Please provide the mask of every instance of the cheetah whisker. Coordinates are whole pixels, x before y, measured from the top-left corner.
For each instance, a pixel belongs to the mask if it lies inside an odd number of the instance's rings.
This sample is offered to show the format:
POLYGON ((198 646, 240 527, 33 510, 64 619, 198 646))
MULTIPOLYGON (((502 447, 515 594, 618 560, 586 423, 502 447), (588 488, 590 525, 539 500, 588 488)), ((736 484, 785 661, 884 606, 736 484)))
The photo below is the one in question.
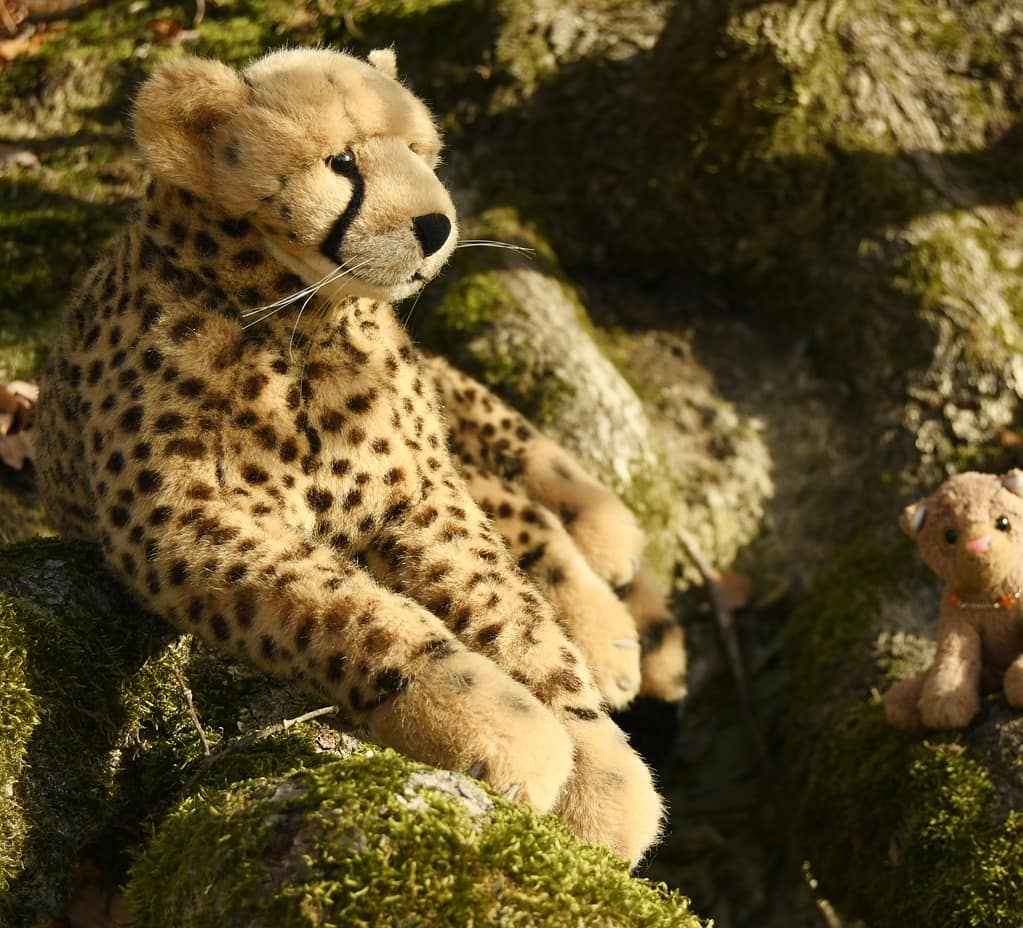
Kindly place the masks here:
MULTIPOLYGON (((303 356, 298 378, 299 389, 303 389, 306 368, 310 351, 315 337, 315 331, 326 316, 334 310, 344 297, 343 294, 337 294, 332 298, 328 298, 320 309, 311 327, 310 338, 303 356)), ((289 344, 289 354, 291 351, 291 344, 289 344)), ((294 338, 294 329, 292 335, 294 338)))
POLYGON ((329 272, 317 282, 268 304, 240 313, 241 317, 246 318, 267 311, 271 311, 254 322, 259 322, 283 308, 308 295, 313 295, 323 287, 339 279, 352 273, 368 262, 364 261, 352 268, 340 265, 329 272))
POLYGON ((425 289, 425 286, 419 290, 408 312, 403 321, 403 326, 407 326, 422 295, 425 289))
POLYGON ((478 247, 490 247, 515 251, 531 255, 535 253, 535 249, 510 243, 493 240, 476 239, 467 239, 459 242, 455 248, 478 247))
POLYGON ((311 301, 318 292, 318 290, 315 290, 307 296, 300 307, 293 325, 289 341, 288 351, 291 362, 294 363, 294 341, 297 330, 305 310, 311 301))
POLYGON ((630 639, 616 639, 611 642, 613 646, 625 649, 634 650, 640 650, 641 648, 639 643, 630 639))
POLYGON ((333 269, 318 281, 311 285, 272 302, 244 312, 240 314, 243 318, 255 315, 264 311, 283 307, 308 294, 316 292, 319 288, 330 282, 334 276, 347 269, 340 266, 333 269))
MULTIPOLYGON (((314 284, 293 293, 274 302, 246 312, 239 315, 246 317, 263 312, 261 316, 244 324, 243 330, 264 321, 300 299, 305 298, 299 313, 299 318, 311 299, 324 287, 352 274, 368 262, 364 261, 353 267, 340 266, 334 269, 314 284)), ((293 329, 292 340, 294 336, 293 329)))

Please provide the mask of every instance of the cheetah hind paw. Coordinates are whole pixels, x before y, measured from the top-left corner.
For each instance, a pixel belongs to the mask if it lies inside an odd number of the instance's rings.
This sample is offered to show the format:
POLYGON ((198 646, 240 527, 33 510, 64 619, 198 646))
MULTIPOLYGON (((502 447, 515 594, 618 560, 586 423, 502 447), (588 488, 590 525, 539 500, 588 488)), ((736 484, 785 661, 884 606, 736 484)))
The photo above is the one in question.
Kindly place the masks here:
POLYGON ((631 614, 638 630, 642 649, 640 667, 642 682, 639 694, 671 702, 682 700, 686 692, 687 654, 682 626, 671 613, 648 568, 642 564, 636 573, 632 586, 623 601, 631 614))
MULTIPOLYGON (((632 582, 645 544, 645 536, 634 515, 620 500, 602 490, 601 495, 588 505, 584 506, 570 519, 565 520, 566 529, 593 570, 615 590, 627 589, 632 582)), ((565 513, 559 512, 563 519, 565 513)))

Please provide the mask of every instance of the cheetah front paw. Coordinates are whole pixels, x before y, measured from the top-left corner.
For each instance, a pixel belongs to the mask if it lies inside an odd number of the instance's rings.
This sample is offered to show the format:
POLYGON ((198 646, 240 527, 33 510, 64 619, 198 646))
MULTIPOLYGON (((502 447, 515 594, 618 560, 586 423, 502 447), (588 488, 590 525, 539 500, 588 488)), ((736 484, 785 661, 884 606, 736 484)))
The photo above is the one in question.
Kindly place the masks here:
POLYGON ((664 813, 663 803, 655 788, 650 771, 629 745, 625 735, 609 718, 603 717, 569 724, 568 728, 576 744, 576 766, 554 810, 575 834, 583 840, 603 844, 635 866, 660 835, 664 813))
POLYGON ((563 725, 527 688, 513 680, 488 659, 476 653, 461 651, 448 656, 416 676, 400 696, 375 710, 368 723, 373 738, 416 759, 482 779, 497 790, 524 803, 540 814, 553 808, 573 767, 573 746, 563 725))

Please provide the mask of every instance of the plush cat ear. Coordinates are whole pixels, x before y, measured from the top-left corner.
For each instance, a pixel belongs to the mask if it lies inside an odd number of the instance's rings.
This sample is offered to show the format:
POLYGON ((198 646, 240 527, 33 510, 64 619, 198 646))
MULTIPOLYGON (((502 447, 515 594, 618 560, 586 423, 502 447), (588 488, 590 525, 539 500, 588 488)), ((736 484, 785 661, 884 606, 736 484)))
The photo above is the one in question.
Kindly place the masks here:
POLYGON ((141 87, 136 99, 133 114, 134 134, 145 160, 155 175, 202 196, 210 192, 213 155, 213 131, 239 111, 248 99, 249 90, 239 75, 229 67, 216 61, 196 58, 181 58, 162 64, 141 87))
POLYGON ((1018 496, 1023 497, 1023 470, 1014 468, 1001 477, 1001 483, 1003 487, 1018 496))
POLYGON ((926 499, 922 499, 906 507, 903 511, 900 517, 900 526, 906 534, 915 539, 922 527, 926 518, 928 507, 928 503, 926 499))
POLYGON ((373 50, 368 55, 368 60, 371 65, 387 77, 397 80, 398 76, 396 56, 395 48, 390 48, 373 50))

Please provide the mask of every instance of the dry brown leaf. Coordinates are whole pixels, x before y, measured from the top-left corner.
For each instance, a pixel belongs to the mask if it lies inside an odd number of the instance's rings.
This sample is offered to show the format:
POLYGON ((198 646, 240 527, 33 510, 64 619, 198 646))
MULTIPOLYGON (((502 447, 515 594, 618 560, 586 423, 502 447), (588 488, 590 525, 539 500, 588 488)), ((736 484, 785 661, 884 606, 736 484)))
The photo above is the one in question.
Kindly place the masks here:
POLYGON ((26 463, 34 464, 34 442, 31 430, 38 393, 37 385, 23 381, 14 381, 7 384, 0 384, 0 462, 15 470, 22 470, 26 463))
POLYGON ((18 35, 8 39, 0 39, 0 68, 22 55, 36 52, 50 40, 54 35, 64 31, 66 24, 62 23, 51 23, 43 27, 30 26, 23 29, 18 35))
POLYGON ((34 409, 38 399, 38 385, 23 381, 14 381, 5 385, 0 383, 0 436, 21 431, 30 427, 34 417, 34 409))
POLYGON ((34 465, 34 446, 31 433, 27 432, 18 432, 0 436, 0 461, 12 469, 21 470, 27 462, 34 465))
POLYGON ((177 39, 183 28, 181 24, 173 20, 164 18, 150 20, 146 25, 147 30, 152 33, 154 38, 158 41, 167 44, 172 44, 177 39))
POLYGON ((21 24, 28 16, 28 7, 20 0, 0 0, 0 21, 8 35, 13 36, 17 35, 21 24))
POLYGON ((718 584, 726 606, 731 612, 748 607, 755 597, 756 585, 754 578, 749 574, 741 572, 726 570, 718 574, 716 578, 718 584))

